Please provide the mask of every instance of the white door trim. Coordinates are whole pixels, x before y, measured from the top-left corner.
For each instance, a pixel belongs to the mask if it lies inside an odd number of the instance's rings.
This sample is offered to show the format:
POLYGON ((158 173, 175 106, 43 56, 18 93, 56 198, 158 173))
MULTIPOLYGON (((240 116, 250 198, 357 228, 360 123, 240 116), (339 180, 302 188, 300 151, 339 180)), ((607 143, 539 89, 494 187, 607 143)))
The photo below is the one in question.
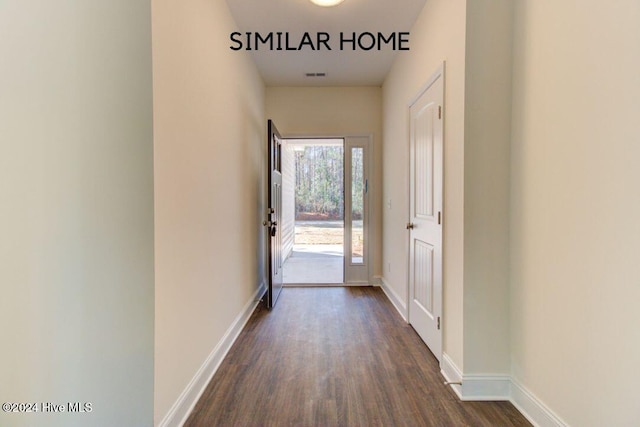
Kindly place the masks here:
POLYGON ((444 84, 445 80, 445 68, 446 62, 443 61, 441 65, 439 65, 433 73, 421 87, 416 93, 412 99, 407 103, 407 107, 409 108, 418 101, 423 94, 428 90, 439 77, 442 77, 444 84))
MULTIPOLYGON (((344 281, 343 286, 368 286, 373 284, 373 261, 371 239, 371 225, 374 219, 372 215, 372 201, 375 200, 376 189, 373 184, 374 158, 374 147, 373 134, 365 132, 347 132, 343 133, 326 133, 318 134, 312 133, 306 134, 302 133, 298 134, 281 134, 283 140, 318 139, 343 139, 344 143, 343 160, 344 158, 344 172, 347 173, 346 151, 349 146, 365 146, 365 171, 368 181, 368 193, 366 197, 365 218, 365 246, 364 250, 367 255, 363 268, 365 272, 360 274, 355 267, 346 264, 351 261, 347 259, 347 242, 346 235, 352 231, 347 228, 347 220, 346 216, 347 208, 347 196, 344 200, 345 206, 345 239, 343 244, 344 252, 344 268, 343 266, 344 281), (349 272, 355 279, 349 280, 349 272), (367 278, 362 278, 365 274, 367 278)), ((289 283, 288 286, 324 286, 326 285, 321 283, 307 284, 293 284, 289 283)), ((346 192, 347 180, 345 175, 344 179, 345 191, 346 192)), ((337 286, 333 283, 326 286, 337 286)))

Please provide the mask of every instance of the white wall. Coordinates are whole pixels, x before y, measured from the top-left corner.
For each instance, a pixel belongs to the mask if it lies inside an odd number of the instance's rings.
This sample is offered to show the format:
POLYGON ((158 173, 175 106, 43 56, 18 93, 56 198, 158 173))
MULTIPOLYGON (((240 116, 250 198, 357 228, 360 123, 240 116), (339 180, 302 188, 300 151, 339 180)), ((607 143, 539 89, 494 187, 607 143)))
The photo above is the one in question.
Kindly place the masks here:
POLYGON ((371 134, 373 138, 373 154, 374 162, 373 179, 370 187, 373 197, 370 207, 371 231, 369 235, 374 277, 381 274, 381 219, 379 214, 381 210, 382 166, 382 140, 381 91, 380 87, 268 87, 266 93, 266 117, 273 119, 283 136, 336 136, 352 134, 371 134))
POLYGON ((513 9, 511 0, 476 0, 467 2, 465 80, 464 177, 464 374, 508 374, 510 370, 509 341, 509 181, 511 126, 512 17, 513 9))
POLYGON ((264 231, 261 223, 264 210, 266 132, 263 83, 246 52, 233 52, 228 47, 228 34, 236 29, 224 0, 178 2, 163 0, 153 0, 153 44, 156 228, 155 422, 160 423, 223 338, 236 318, 251 301, 264 277, 264 231))
POLYGON ((383 147, 383 250, 382 259, 384 279, 398 298, 406 304, 408 276, 408 238, 405 226, 409 217, 409 104, 437 68, 446 60, 445 84, 444 171, 445 198, 444 203, 444 290, 443 349, 453 360, 459 368, 463 369, 463 280, 462 267, 464 259, 463 236, 464 170, 464 132, 465 42, 466 2, 462 0, 428 0, 411 32, 411 51, 400 52, 383 86, 383 116, 384 124, 383 147))
POLYGON ((399 56, 384 84, 384 242, 383 251, 385 282, 406 306, 408 274, 408 237, 403 225, 408 221, 409 104, 439 65, 445 62, 445 148, 444 245, 444 351, 463 374, 508 374, 510 369, 509 350, 508 247, 509 239, 509 146, 510 142, 512 5, 508 0, 477 0, 473 2, 427 2, 411 33, 411 51, 399 56))
POLYGON ((9 0, 0 5, 0 234, 0 323, 3 327, 0 355, 0 402, 92 402, 91 414, 49 413, 17 414, 0 412, 0 426, 150 426, 153 414, 153 327, 154 323, 152 109, 150 4, 144 1, 118 0, 99 2, 72 0, 62 2, 9 0))
POLYGON ((511 344, 513 376, 569 424, 576 426, 640 426, 638 403, 640 344, 638 305, 640 298, 640 266, 637 247, 640 240, 640 200, 638 188, 640 181, 640 128, 637 121, 640 115, 640 2, 633 0, 609 2, 589 0, 577 4, 547 0, 516 1, 512 160, 511 167, 511 344))
POLYGON ((634 189, 639 181, 640 131, 635 123, 640 113, 640 52, 638 48, 640 5, 634 1, 581 3, 580 7, 549 1, 467 1, 465 23, 464 2, 428 1, 412 32, 412 51, 399 56, 383 87, 384 123, 384 204, 392 198, 391 210, 385 206, 383 220, 383 258, 386 280, 401 300, 406 300, 406 233, 400 229, 407 218, 408 101, 442 60, 447 60, 445 99, 445 351, 465 374, 511 373, 515 382, 531 392, 537 401, 570 425, 639 425, 640 415, 634 398, 639 378, 634 367, 640 359, 640 335, 636 305, 640 298, 640 269, 633 249, 640 238, 640 201, 634 189))

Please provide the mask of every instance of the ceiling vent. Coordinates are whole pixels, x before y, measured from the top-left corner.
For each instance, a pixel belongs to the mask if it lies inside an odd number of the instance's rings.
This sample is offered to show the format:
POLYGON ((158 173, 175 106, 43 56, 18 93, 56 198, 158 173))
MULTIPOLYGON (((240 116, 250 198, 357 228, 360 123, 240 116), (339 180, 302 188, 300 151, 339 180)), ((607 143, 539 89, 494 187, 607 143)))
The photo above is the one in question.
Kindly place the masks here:
POLYGON ((326 73, 324 72, 318 72, 316 73, 305 73, 305 76, 308 77, 326 77, 326 73))

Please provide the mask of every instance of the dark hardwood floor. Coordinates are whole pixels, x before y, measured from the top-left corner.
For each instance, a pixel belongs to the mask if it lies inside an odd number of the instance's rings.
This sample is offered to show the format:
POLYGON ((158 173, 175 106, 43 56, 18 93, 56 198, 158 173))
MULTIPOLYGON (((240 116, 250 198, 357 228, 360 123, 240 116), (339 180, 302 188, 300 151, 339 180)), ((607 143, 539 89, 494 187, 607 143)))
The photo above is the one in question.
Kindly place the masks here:
POLYGON ((405 323, 379 288, 285 288, 272 312, 259 307, 219 368, 185 424, 190 427, 205 426, 529 426, 526 420, 509 402, 461 402, 443 381, 437 361, 411 327, 405 323))

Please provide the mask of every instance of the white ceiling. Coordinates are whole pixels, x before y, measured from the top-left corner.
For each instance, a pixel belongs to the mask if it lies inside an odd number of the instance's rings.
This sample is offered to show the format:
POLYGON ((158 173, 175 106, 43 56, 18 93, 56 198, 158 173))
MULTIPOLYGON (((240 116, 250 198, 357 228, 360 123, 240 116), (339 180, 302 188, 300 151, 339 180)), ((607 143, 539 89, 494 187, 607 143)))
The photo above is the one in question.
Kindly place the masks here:
MULTIPOLYGON (((329 32, 331 51, 324 49, 313 51, 309 48, 293 51, 271 51, 264 47, 250 52, 267 86, 380 86, 386 76, 397 53, 387 46, 381 51, 373 50, 365 51, 339 50, 340 31, 346 34, 369 32, 375 34, 379 32, 387 36, 393 32, 409 32, 426 0, 345 0, 342 4, 328 8, 316 6, 308 0, 226 0, 240 32, 258 32, 263 36, 271 32, 289 32, 292 46, 297 46, 304 32, 309 32, 315 43, 316 32, 329 32), (305 77, 308 72, 325 72, 327 77, 305 77)), ((246 45, 246 35, 241 39, 246 45)))

